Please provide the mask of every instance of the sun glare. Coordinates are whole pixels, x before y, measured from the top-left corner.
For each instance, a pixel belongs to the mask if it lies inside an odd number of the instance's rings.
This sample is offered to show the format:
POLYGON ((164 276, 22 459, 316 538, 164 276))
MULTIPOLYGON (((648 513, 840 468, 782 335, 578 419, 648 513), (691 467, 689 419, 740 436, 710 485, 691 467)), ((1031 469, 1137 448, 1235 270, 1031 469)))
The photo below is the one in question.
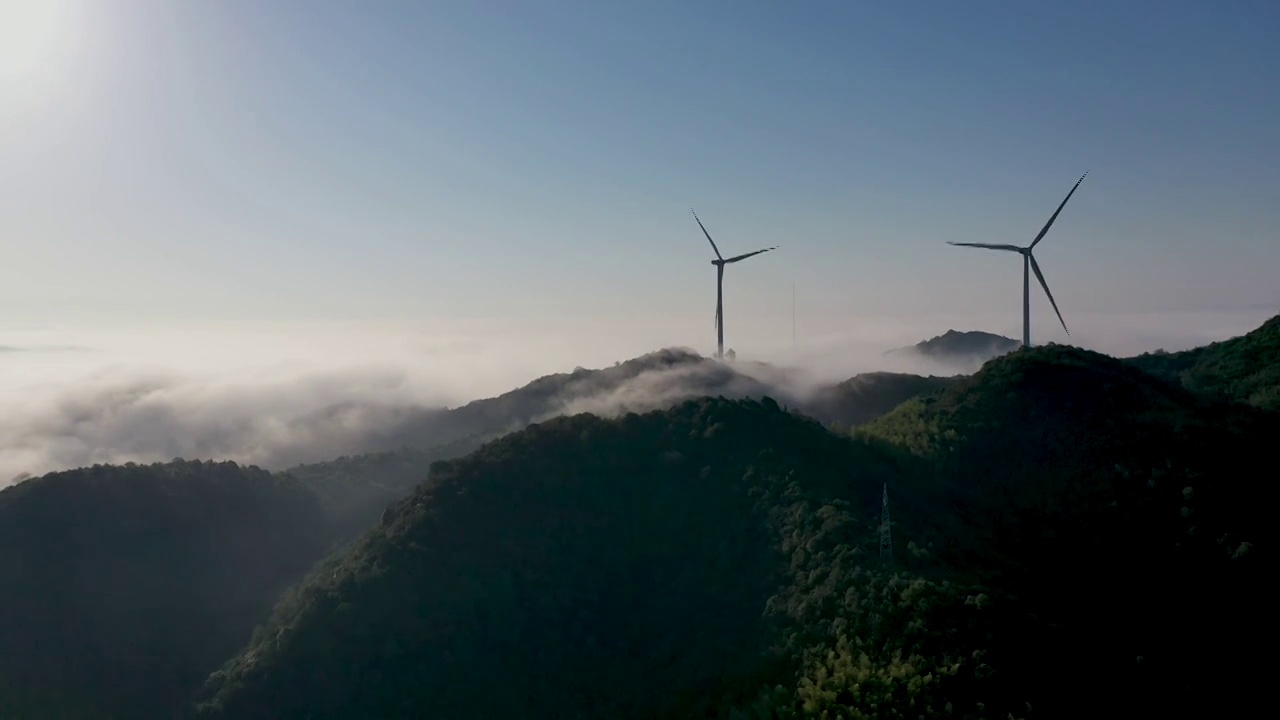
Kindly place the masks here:
POLYGON ((0 80, 35 75, 46 65, 53 60, 63 44, 69 28, 70 0, 0 0, 0 80))

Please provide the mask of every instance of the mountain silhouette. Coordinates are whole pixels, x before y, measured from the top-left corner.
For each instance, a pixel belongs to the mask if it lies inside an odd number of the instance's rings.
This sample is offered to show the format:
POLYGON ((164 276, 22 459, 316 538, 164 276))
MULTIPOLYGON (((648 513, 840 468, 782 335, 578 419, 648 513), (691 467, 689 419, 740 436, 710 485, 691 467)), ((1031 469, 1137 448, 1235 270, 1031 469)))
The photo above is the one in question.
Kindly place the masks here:
POLYGON ((938 717, 1036 716, 1076 717, 1088 707, 1160 712, 1237 712, 1262 699, 1261 666, 1223 666, 1250 646, 1248 628, 1261 620, 1269 548, 1264 487, 1247 471, 1268 459, 1277 416, 1244 405, 1215 403, 1119 360, 1073 347, 1023 349, 989 362, 980 373, 914 399, 845 437, 765 401, 694 400, 664 411, 606 419, 587 414, 553 419, 486 444, 465 458, 433 465, 430 479, 392 509, 348 551, 333 557, 284 601, 250 646, 211 678, 201 701, 201 718, 370 716, 530 717, 857 716, 885 707, 938 717), (887 485, 894 510, 895 563, 878 559, 880 495, 887 485), (1079 667, 1090 668, 1090 683, 1078 683, 1079 667))
POLYGON ((942 335, 934 337, 911 346, 890 350, 886 355, 900 357, 909 357, 932 361, 953 366, 960 372, 973 372, 986 361, 1017 349, 1022 345, 1019 341, 999 335, 980 331, 965 331, 949 330, 942 335))
POLYGON ((407 446, 273 473, 228 463, 98 466, 33 478, 0 492, 0 573, 20 581, 0 585, 0 704, 6 717, 644 717, 1080 717, 1105 706, 1111 714, 1238 716, 1263 703, 1265 663, 1221 660, 1252 657, 1270 585, 1270 489, 1257 470, 1269 466, 1280 417, 1264 402, 1274 390, 1274 319, 1249 335, 1184 353, 1122 360, 1064 345, 1020 349, 989 361, 973 376, 934 378, 873 372, 821 389, 793 408, 768 396, 781 368, 729 366, 679 351, 657 353, 613 368, 556 375, 475 405, 432 436, 402 436, 407 446), (880 502, 886 487, 892 509, 893 562, 880 559, 880 502), (766 394, 755 398, 680 397, 699 389, 766 394))

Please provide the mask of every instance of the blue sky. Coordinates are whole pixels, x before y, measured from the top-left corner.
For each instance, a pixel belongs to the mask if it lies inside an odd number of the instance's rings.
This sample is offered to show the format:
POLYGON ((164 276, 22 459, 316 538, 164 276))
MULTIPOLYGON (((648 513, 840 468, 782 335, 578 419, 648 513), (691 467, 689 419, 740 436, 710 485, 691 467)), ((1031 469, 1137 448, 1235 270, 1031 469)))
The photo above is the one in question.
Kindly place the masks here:
MULTIPOLYGON (((1260 304, 1280 308, 1280 141, 1280 47, 1274 42, 1280 6, 1264 2, 808 2, 436 2, 43 0, 0 12, 0 28, 39 22, 43 32, 22 34, 31 63, 1 62, 0 145, 0 327, 18 324, 396 318, 412 322, 558 324, 592 335, 645 329, 662 342, 711 349, 715 278, 709 249, 688 212, 695 207, 726 255, 779 244, 780 250, 730 268, 726 281, 727 333, 789 332, 791 285, 796 284, 805 323, 838 331, 849 317, 940 313, 1001 318, 991 331, 1018 333, 1021 277, 1017 257, 946 247, 945 241, 1028 243, 1082 171, 1091 172, 1036 254, 1068 322, 1086 338, 1089 318, 1104 313, 1187 312, 1260 304)), ((1040 339, 1063 339, 1046 300, 1035 295, 1033 331, 1040 339)))

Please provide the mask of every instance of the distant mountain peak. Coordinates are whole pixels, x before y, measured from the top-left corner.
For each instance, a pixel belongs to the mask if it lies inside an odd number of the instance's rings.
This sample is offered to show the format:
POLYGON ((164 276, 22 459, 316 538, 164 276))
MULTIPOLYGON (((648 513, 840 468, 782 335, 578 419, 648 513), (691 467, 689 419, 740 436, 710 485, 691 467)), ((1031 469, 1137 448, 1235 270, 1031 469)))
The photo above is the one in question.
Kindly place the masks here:
POLYGON ((981 331, 960 331, 951 329, 943 334, 908 347, 897 348, 886 353, 892 355, 910 354, 933 360, 952 361, 977 361, 982 362, 1020 348, 1020 341, 1000 335, 981 331))

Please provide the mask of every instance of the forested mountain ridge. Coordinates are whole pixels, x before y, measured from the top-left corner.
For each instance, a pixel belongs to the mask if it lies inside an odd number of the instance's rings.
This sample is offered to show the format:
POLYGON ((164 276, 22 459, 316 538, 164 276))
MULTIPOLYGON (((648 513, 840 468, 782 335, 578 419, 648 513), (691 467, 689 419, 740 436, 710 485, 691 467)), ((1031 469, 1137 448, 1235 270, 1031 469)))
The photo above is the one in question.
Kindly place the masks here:
POLYGON ((297 579, 329 548, 330 539, 317 498, 297 482, 235 463, 176 462, 156 465, 98 466, 47 475, 0 490, 0 594, 0 718, 171 717, 185 707, 191 691, 247 638, 254 625, 264 620, 280 592, 297 579))
MULTIPOLYGON (((1279 416, 1141 365, 1062 345, 1010 352, 969 377, 858 376, 836 409, 793 408, 826 419, 913 398, 853 432, 833 433, 771 400, 692 399, 662 411, 612 418, 579 415, 548 420, 493 441, 475 433, 443 447, 361 455, 273 474, 225 462, 96 467, 31 479, 0 493, 0 573, 23 581, 0 586, 0 707, 7 718, 177 717, 206 673, 222 665, 201 693, 202 717, 286 717, 317 702, 361 717, 517 715, 523 717, 1073 717, 1108 714, 1232 716, 1262 702, 1264 664, 1221 661, 1250 656, 1262 620, 1271 552, 1266 474, 1279 416), (893 513, 894 561, 878 559, 879 495, 887 484, 893 513), (307 573, 332 547, 356 535, 360 539, 307 573), (306 577, 270 611, 282 588, 306 577)), ((1264 387, 1271 358, 1256 332, 1227 375, 1241 388, 1264 387)), ((655 388, 690 390, 672 380, 708 360, 676 354, 655 388)), ((590 398, 626 401, 625 382, 590 398)), ((713 372, 732 395, 731 365, 713 372)))
POLYGON ((860 374, 840 383, 811 386, 788 375, 787 369, 749 362, 721 363, 682 349, 664 349, 604 369, 549 375, 496 397, 478 400, 450 410, 433 410, 411 417, 380 434, 376 446, 393 448, 292 467, 285 472, 312 487, 324 500, 334 519, 353 536, 369 527, 387 505, 404 497, 425 478, 431 461, 459 458, 487 442, 536 422, 583 411, 609 417, 632 411, 662 410, 684 401, 708 396, 740 399, 769 397, 793 410, 827 424, 843 428, 854 427, 882 415, 908 399, 946 387, 958 378, 880 372, 860 374))
POLYGON ((959 376, 945 377, 886 372, 861 373, 849 379, 814 393, 800 403, 798 410, 829 425, 845 428, 855 427, 871 421, 887 413, 909 399, 929 395, 953 385, 960 380, 959 376))
POLYGON ((212 678, 203 717, 361 716, 681 717, 825 707, 838 696, 874 703, 898 701, 943 713, 939 689, 957 685, 957 700, 974 692, 976 664, 947 658, 964 645, 925 625, 932 618, 965 626, 977 611, 955 587, 876 570, 876 508, 881 487, 899 472, 901 459, 871 445, 840 438, 767 402, 702 400, 661 412, 609 421, 590 416, 559 418, 488 444, 466 459, 433 465, 432 480, 394 508, 344 556, 334 558, 277 609, 275 619, 243 654, 212 678), (860 678, 861 687, 830 688, 832 679, 860 678), (479 679, 503 677, 497 687, 479 679))
MULTIPOLYGON (((732 399, 772 397, 796 411, 842 430, 875 420, 907 400, 928 395, 961 382, 966 376, 926 376, 887 372, 862 373, 840 383, 801 388, 788 380, 787 370, 758 363, 720 363, 684 349, 667 348, 603 369, 548 375, 499 396, 477 400, 455 408, 413 412, 371 438, 373 452, 293 467, 286 471, 310 484, 327 502, 336 518, 353 536, 370 525, 386 505, 403 497, 425 478, 430 461, 460 457, 487 441, 535 422, 584 409, 608 416, 624 412, 663 409, 681 401, 706 396, 724 396, 732 399)), ((1204 394, 1241 400, 1272 410, 1280 406, 1280 320, 1279 316, 1245 336, 1180 353, 1150 354, 1125 360, 1136 367, 1204 394)), ((944 335, 897 352, 923 352, 929 356, 969 357, 975 369, 987 359, 1016 349, 1016 341, 987 333, 950 331, 944 335)))
MULTIPOLYGON (((370 452, 291 467, 283 472, 302 480, 322 497, 333 519, 353 536, 371 526, 387 505, 408 495, 416 485, 425 480, 430 462, 461 457, 486 442, 536 423, 566 414, 588 411, 609 415, 666 408, 683 401, 705 396, 758 397, 769 395, 794 404, 798 401, 776 386, 738 370, 744 363, 734 365, 718 362, 681 348, 666 348, 605 368, 547 375, 495 397, 479 399, 451 409, 439 408, 409 412, 369 438, 370 452)), ((747 363, 755 374, 782 377, 782 370, 764 365, 747 363)))
MULTIPOLYGON (((1241 668, 1224 666, 1219 659, 1246 651, 1248 628, 1262 617, 1262 570, 1270 555, 1268 501, 1273 493, 1257 472, 1270 464, 1269 444, 1280 426, 1278 417, 1242 406, 1212 402, 1113 358, 1070 347, 1048 346, 1018 351, 988 363, 980 373, 933 397, 912 400, 856 432, 862 436, 890 441, 933 466, 928 475, 914 477, 920 492, 902 492, 898 512, 926 519, 919 536, 934 543, 938 563, 997 590, 1044 623, 1019 634, 1028 640, 1015 651, 1034 671, 1019 681, 1029 689, 1051 687, 1045 680, 1090 657, 1091 686, 1129 698, 1133 711, 1220 710, 1229 699, 1216 696, 1241 668)), ((1085 713, 1089 694, 1064 694, 1059 707, 1085 713)))
MULTIPOLYGON (((588 411, 605 414, 664 409, 680 401, 706 396, 757 397, 766 394, 779 395, 779 389, 727 364, 706 358, 683 348, 666 348, 600 369, 582 369, 540 377, 520 387, 494 397, 479 399, 451 409, 427 410, 404 418, 373 437, 371 450, 392 450, 404 447, 425 450, 454 442, 488 440, 556 416, 588 411)), ((770 367, 756 364, 757 372, 769 373, 770 367)))
POLYGON ((412 715, 562 717, 1078 717, 1081 712, 1226 712, 1258 701, 1259 671, 1220 663, 1247 650, 1250 627, 1263 617, 1261 581, 1270 546, 1263 513, 1266 491, 1247 470, 1266 458, 1274 417, 1236 406, 1214 404, 1115 359, 1071 348, 1047 347, 1019 351, 989 363, 979 374, 891 413, 844 440, 767 402, 702 400, 665 411, 609 421, 589 416, 557 419, 489 444, 462 460, 434 465, 431 481, 394 509, 348 553, 308 578, 246 652, 210 679, 202 717, 338 716, 358 710, 376 718, 412 715), (892 568, 878 560, 878 499, 886 483, 893 503, 895 558, 892 568), (473 683, 482 677, 503 677, 502 689, 473 683))
MULTIPOLYGON (((608 416, 624 412, 663 409, 681 401, 706 396, 722 396, 730 399, 772 397, 795 411, 842 430, 875 420, 907 400, 930 395, 964 381, 968 376, 937 377, 885 372, 864 373, 835 384, 787 390, 786 370, 755 363, 744 373, 739 369, 744 363, 722 364, 687 350, 670 348, 654 352, 607 368, 549 375, 501 395, 472 402, 451 410, 435 410, 412 416, 379 436, 376 445, 384 450, 289 468, 288 473, 303 480, 325 498, 336 519, 353 536, 369 526, 387 504, 404 497, 425 478, 430 461, 457 458, 504 434, 567 412, 585 410, 608 416)), ((1273 409, 1280 407, 1269 397, 1280 392, 1280 315, 1248 335, 1183 353, 1143 356, 1125 361, 1157 376, 1177 382, 1180 374, 1192 379, 1182 383, 1190 389, 1235 397, 1219 387, 1230 380, 1240 399, 1273 409)), ((951 333, 919 345, 942 351, 967 352, 1009 339, 985 333, 951 333)))
POLYGON ((1195 392, 1227 398, 1274 411, 1280 411, 1280 314, 1253 331, 1242 336, 1177 353, 1148 353, 1126 360, 1136 367, 1178 383, 1195 392))
POLYGON ((430 464, 437 460, 462 456, 477 446, 478 442, 459 441, 450 445, 429 450, 404 449, 341 457, 329 461, 296 466, 276 475, 294 479, 314 493, 324 509, 327 523, 334 528, 337 537, 348 541, 353 540, 373 525, 386 507, 403 498, 428 477, 430 464))

